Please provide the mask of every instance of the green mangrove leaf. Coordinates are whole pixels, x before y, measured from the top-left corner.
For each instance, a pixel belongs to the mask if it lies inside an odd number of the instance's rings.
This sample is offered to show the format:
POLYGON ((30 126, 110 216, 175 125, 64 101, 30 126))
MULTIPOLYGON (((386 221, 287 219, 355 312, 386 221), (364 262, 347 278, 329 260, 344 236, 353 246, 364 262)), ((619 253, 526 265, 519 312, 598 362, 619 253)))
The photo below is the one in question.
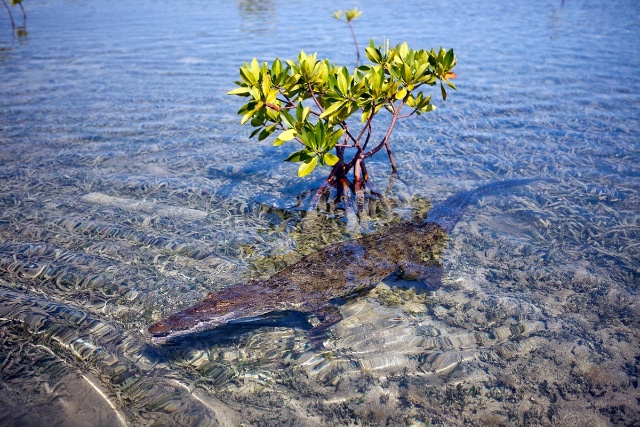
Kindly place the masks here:
POLYGON ((453 49, 449 49, 444 57, 443 62, 443 67, 447 70, 451 69, 454 64, 454 59, 455 57, 453 49))
POLYGON ((285 160, 285 161, 296 162, 305 161, 310 159, 313 157, 313 153, 308 151, 307 149, 303 149, 295 152, 288 156, 285 160))
POLYGON ((319 121, 315 129, 315 139, 317 143, 316 145, 322 147, 323 147, 326 141, 326 127, 325 122, 321 121, 319 121))
POLYGON ((244 115, 241 120, 241 125, 243 125, 252 118, 256 111, 257 110, 251 110, 244 115))
POLYGON ((369 60, 376 64, 381 62, 382 58, 381 52, 377 49, 373 47, 366 47, 365 50, 366 55, 369 60))
POLYGON ((331 166, 335 165, 339 160, 337 156, 332 153, 326 152, 323 156, 323 160, 325 165, 331 166))
POLYGON ((253 57, 250 67, 250 71, 254 78, 254 81, 258 81, 260 74, 260 65, 255 57, 254 59, 253 57))
POLYGON ((246 63, 245 66, 241 67, 240 70, 240 75, 243 81, 249 85, 251 86, 255 85, 257 81, 257 77, 254 77, 252 73, 246 68, 246 63))
POLYGON ((305 146, 312 150, 317 147, 316 135, 312 126, 313 125, 307 124, 307 126, 303 127, 300 137, 305 146))
POLYGON ((276 58, 272 64, 271 71, 274 77, 275 76, 279 76, 281 73, 282 75, 282 63, 279 58, 276 58))
POLYGON ((343 102, 338 102, 330 105, 325 111, 320 114, 319 119, 323 119, 325 118, 333 115, 345 105, 345 101, 341 101, 343 102))
POLYGON ((419 77, 423 77, 423 76, 429 67, 429 63, 427 62, 421 64, 416 68, 415 75, 419 77))
POLYGON ((361 114, 361 123, 365 123, 369 117, 371 112, 371 108, 369 107, 367 110, 363 109, 362 113, 361 114))
POLYGON ((285 122, 290 128, 295 128, 295 125, 296 121, 288 111, 284 109, 281 109, 279 113, 281 120, 285 122))
POLYGON ((261 94, 259 89, 255 86, 254 86, 250 89, 252 97, 256 100, 260 100, 261 98, 261 94))
POLYGON ((260 133, 258 137, 258 140, 261 141, 265 139, 271 135, 276 129, 276 125, 274 124, 263 129, 260 133))
POLYGON ((401 58, 404 60, 407 56, 409 52, 409 48, 407 43, 405 42, 403 42, 403 43, 397 46, 396 50, 400 57, 401 58))
POLYGON ((252 132, 249 137, 250 139, 252 138, 262 130, 261 128, 258 128, 253 131, 252 132))
POLYGON ((348 95, 351 84, 351 75, 346 67, 342 67, 338 74, 337 79, 338 86, 340 90, 343 95, 348 95))
POLYGON ((247 87, 241 87, 228 91, 227 94, 228 95, 248 96, 249 96, 251 92, 249 88, 247 87))
POLYGON ((412 78, 412 71, 410 66, 406 63, 404 63, 402 69, 402 76, 403 80, 407 83, 410 83, 412 78))
POLYGON ((318 161, 318 157, 315 156, 310 159, 303 162, 300 166, 298 170, 298 175, 299 177, 303 177, 311 173, 316 166, 318 161))
POLYGON ((269 94, 271 86, 271 79, 269 75, 263 75, 262 81, 261 83, 262 95, 261 99, 265 99, 266 100, 269 94))
POLYGON ((278 146, 283 144, 283 143, 292 139, 297 135, 295 129, 288 129, 280 134, 276 139, 273 144, 274 146, 278 146))

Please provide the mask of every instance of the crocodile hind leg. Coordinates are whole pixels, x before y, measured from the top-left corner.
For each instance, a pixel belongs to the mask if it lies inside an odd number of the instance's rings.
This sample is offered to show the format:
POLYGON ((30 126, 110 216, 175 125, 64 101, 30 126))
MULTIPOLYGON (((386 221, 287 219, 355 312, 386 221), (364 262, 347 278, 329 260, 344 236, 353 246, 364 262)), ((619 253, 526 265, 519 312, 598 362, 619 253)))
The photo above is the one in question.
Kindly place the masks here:
POLYGON ((311 329, 308 333, 310 344, 315 348, 321 348, 324 340, 327 336, 328 329, 335 324, 341 321, 343 317, 338 307, 331 304, 324 305, 314 312, 320 323, 311 329))

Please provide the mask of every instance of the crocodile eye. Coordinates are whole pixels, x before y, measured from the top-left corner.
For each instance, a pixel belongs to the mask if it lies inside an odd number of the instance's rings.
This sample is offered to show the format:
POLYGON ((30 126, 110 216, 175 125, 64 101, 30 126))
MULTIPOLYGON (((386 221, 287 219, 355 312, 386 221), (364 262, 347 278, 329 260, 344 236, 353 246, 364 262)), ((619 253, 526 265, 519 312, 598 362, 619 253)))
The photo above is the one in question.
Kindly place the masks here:
POLYGON ((148 328, 148 331, 154 335, 162 334, 168 332, 169 328, 170 329, 166 322, 161 321, 153 325, 148 328))

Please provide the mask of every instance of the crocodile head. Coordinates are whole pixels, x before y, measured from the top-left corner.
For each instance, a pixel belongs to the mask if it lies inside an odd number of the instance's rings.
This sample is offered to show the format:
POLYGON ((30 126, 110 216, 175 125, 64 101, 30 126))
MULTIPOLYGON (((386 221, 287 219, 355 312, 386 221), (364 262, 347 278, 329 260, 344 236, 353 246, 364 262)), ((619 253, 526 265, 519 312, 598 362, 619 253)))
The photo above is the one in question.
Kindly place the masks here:
POLYGON ((221 300, 214 294, 209 294, 204 300, 194 306, 173 315, 150 326, 148 330, 152 335, 153 342, 162 343, 179 336, 198 332, 216 327, 227 323, 236 319, 264 314, 265 310, 261 310, 252 304, 247 304, 240 301, 235 301, 221 300))

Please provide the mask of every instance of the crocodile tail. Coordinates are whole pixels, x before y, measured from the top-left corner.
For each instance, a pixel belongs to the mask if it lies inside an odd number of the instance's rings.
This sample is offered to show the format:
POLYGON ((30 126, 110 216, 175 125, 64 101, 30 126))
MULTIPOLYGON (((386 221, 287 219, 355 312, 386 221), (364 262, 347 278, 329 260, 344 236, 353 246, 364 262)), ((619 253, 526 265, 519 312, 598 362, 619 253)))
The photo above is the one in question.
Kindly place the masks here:
POLYGON ((496 194, 506 189, 526 185, 541 178, 526 178, 524 179, 516 179, 500 181, 486 184, 479 187, 473 190, 459 192, 451 196, 431 209, 426 220, 428 222, 434 222, 438 224, 447 232, 451 232, 465 211, 467 207, 475 203, 482 197, 496 194))

